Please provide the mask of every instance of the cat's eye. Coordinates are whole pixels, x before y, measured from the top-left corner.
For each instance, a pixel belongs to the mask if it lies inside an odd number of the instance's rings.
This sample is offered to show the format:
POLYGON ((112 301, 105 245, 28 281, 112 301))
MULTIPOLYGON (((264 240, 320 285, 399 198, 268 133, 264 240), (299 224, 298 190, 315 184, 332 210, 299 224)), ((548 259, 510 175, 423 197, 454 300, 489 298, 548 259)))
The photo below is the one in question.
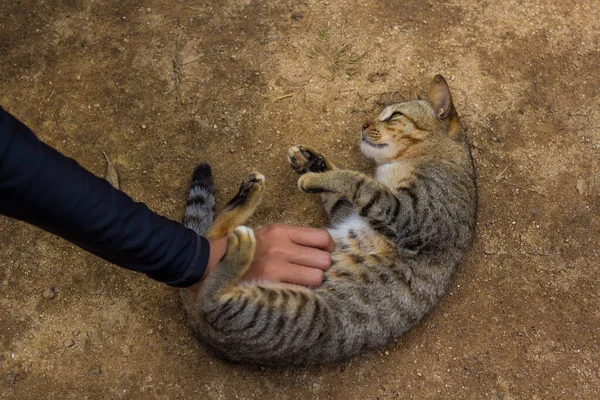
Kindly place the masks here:
POLYGON ((388 122, 399 117, 403 115, 403 113, 399 111, 396 111, 392 113, 388 118, 383 121, 388 122))

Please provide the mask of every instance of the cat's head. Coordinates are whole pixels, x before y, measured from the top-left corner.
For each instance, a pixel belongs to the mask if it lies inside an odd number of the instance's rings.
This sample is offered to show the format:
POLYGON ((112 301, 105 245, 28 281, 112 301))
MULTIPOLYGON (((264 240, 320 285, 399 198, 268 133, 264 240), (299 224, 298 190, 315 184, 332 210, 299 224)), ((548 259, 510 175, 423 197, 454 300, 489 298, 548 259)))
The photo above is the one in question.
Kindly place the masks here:
POLYGON ((453 139, 458 139, 462 130, 458 116, 453 104, 449 88, 444 78, 440 75, 436 75, 430 85, 426 100, 412 100, 388 106, 381 112, 377 118, 364 124, 362 128, 361 139, 361 150, 365 156, 373 159, 378 163, 386 163, 397 160, 407 153, 412 148, 439 135, 446 135, 453 139))

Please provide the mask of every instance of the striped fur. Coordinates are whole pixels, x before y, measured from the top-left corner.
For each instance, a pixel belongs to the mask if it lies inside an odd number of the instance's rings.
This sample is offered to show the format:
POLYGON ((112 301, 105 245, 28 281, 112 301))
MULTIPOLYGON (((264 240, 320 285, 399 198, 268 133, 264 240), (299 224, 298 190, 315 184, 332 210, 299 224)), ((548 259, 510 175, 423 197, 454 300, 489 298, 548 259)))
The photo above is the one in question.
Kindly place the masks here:
POLYGON ((331 219, 330 232, 336 243, 331 265, 321 286, 312 289, 289 285, 239 281, 251 263, 255 242, 252 230, 241 225, 260 201, 264 181, 243 184, 234 206, 227 209, 215 222, 221 233, 229 231, 227 254, 205 281, 197 297, 189 296, 185 302, 193 324, 202 340, 217 354, 229 360, 279 366, 314 364, 338 361, 386 344, 412 327, 437 303, 447 288, 456 265, 471 245, 475 227, 476 199, 475 176, 468 145, 446 83, 441 76, 436 76, 430 87, 428 100, 416 100, 393 105, 384 109, 377 119, 363 126, 361 148, 364 154, 377 162, 378 167, 374 178, 352 171, 338 169, 320 153, 306 146, 293 146, 288 153, 292 169, 302 174, 297 184, 302 191, 320 194, 331 219))

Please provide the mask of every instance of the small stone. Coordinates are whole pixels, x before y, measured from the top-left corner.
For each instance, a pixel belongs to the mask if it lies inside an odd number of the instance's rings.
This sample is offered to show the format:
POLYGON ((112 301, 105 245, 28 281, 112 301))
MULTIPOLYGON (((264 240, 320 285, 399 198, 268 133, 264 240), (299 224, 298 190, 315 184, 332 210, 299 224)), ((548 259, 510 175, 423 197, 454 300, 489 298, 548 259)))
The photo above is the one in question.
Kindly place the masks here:
POLYGON ((91 338, 93 334, 92 333, 91 331, 87 331, 86 334, 87 337, 90 338, 91 338))
POLYGON ((155 330, 151 329, 147 331, 147 335, 151 335, 155 332, 153 331, 155 330))
POLYGON ((144 124, 142 124, 141 127, 142 129, 146 129, 148 127, 144 124))
POLYGON ((77 81, 80 81, 81 80, 81 76, 79 75, 77 75, 76 78, 77 81))
POLYGON ((18 374, 12 371, 9 371, 6 375, 6 380, 7 384, 12 385, 15 383, 18 377, 18 374))
POLYGON ((297 21, 298 20, 299 20, 305 17, 304 16, 304 15, 300 13, 293 13, 291 16, 292 19, 297 21))
POLYGON ((48 288, 43 292, 43 297, 47 299, 51 299, 55 297, 55 295, 54 288, 52 287, 48 288))
POLYGON ((64 344, 65 347, 71 347, 75 345, 75 344, 74 340, 70 339, 66 339, 68 340, 65 340, 63 344, 64 344))
POLYGON ((389 351, 385 351, 384 353, 386 356, 389 355, 389 351))
POLYGON ((578 179, 576 185, 577 190, 580 195, 584 195, 585 193, 585 189, 584 184, 585 186, 585 180, 581 179, 578 179))

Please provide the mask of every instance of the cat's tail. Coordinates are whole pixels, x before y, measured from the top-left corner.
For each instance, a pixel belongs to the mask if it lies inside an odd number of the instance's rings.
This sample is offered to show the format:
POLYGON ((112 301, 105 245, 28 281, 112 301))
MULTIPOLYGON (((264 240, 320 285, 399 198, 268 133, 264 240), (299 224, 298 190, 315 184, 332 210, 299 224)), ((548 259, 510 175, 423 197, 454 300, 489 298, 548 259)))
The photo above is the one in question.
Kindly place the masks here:
POLYGON ((211 169, 208 164, 202 163, 197 166, 194 171, 188 198, 182 223, 185 226, 193 230, 199 235, 204 235, 212 223, 214 218, 215 199, 214 186, 211 169))

